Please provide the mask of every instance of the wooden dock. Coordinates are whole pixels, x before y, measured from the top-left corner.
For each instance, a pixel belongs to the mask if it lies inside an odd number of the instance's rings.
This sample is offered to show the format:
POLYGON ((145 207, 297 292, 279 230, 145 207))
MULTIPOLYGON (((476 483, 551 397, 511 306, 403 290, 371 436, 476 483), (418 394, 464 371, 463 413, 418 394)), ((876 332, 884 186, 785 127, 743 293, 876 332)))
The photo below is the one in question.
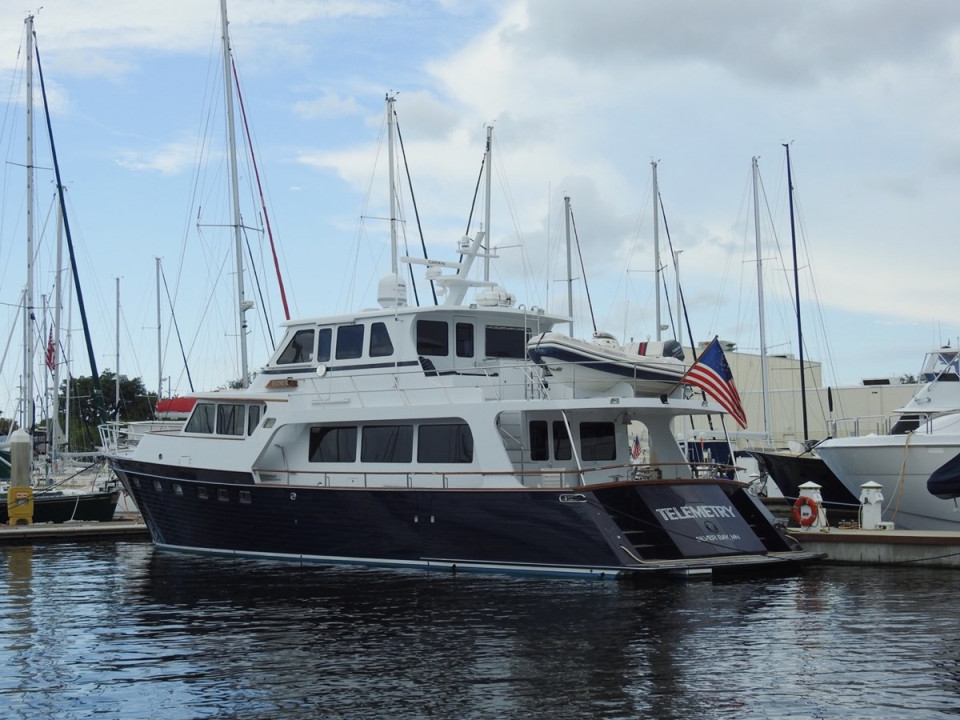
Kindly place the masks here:
POLYGON ((891 529, 868 530, 829 527, 831 528, 804 530, 791 528, 787 530, 807 550, 826 553, 825 562, 870 565, 919 566, 960 568, 960 532, 948 531, 918 531, 891 529))
POLYGON ((149 540, 149 533, 143 521, 129 520, 116 520, 104 522, 82 522, 42 523, 27 525, 0 525, 0 544, 29 544, 35 542, 70 542, 84 540, 114 539, 123 538, 149 540))

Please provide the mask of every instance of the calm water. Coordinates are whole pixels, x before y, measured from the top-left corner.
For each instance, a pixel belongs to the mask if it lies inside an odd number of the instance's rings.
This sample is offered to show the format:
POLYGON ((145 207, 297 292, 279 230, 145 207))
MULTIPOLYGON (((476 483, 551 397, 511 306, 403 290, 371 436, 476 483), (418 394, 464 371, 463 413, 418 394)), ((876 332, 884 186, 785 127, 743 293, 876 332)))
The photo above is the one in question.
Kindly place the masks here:
POLYGON ((613 583, 293 566, 205 559, 157 552, 145 542, 0 547, 0 718, 484 718, 945 718, 960 715, 960 571, 818 567, 799 576, 721 583, 667 583, 644 587, 613 583))

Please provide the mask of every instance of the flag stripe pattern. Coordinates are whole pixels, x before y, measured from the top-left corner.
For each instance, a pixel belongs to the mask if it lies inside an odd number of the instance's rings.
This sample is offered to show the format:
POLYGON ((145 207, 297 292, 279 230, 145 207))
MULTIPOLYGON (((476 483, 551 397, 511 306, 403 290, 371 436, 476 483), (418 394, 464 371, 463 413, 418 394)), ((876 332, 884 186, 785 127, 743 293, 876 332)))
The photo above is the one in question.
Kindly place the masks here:
POLYGON ((716 337, 683 377, 682 382, 699 387, 724 408, 744 430, 747 426, 747 419, 729 367, 717 338, 716 337))
POLYGON ((51 328, 49 335, 45 358, 45 362, 50 372, 54 372, 56 365, 56 352, 52 330, 51 328))

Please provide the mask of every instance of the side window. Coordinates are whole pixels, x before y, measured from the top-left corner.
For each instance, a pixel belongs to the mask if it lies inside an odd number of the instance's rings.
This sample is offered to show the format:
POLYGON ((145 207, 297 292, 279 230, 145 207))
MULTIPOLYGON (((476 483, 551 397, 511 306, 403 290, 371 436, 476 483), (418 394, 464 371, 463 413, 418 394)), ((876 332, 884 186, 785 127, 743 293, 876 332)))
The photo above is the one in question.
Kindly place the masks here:
POLYGON ((418 461, 424 463, 470 463, 473 459, 473 439, 468 425, 464 423, 456 423, 440 425, 420 425, 418 431, 418 461))
POLYGON ((355 462, 356 456, 357 426, 332 426, 330 427, 314 427, 310 429, 309 462, 355 462))
POLYGON ((314 329, 298 330, 288 344, 277 358, 277 364, 283 364, 304 363, 309 362, 313 359, 314 343, 314 329))
POLYGON ((369 352, 369 357, 378 357, 391 356, 394 350, 386 325, 382 322, 376 322, 371 325, 371 330, 369 352))
POLYGON ((413 425, 385 425, 383 426, 367 426, 363 427, 361 447, 361 462, 409 463, 412 459, 413 425))
POLYGON ((562 421, 553 421, 553 455, 555 460, 570 460, 572 456, 572 447, 566 424, 562 421))
POLYGON ((245 406, 238 404, 217 404, 217 434, 241 436, 244 434, 245 418, 245 406))
POLYGON ((331 356, 332 334, 332 328, 322 328, 318 334, 318 340, 317 361, 323 363, 329 361, 331 356))
POLYGON ((418 320, 416 330, 417 354, 425 356, 440 356, 444 357, 449 355, 448 323, 440 321, 418 320))
POLYGON ((338 328, 336 342, 336 359, 353 359, 362 357, 363 346, 364 325, 345 325, 338 328))
POLYGON ((205 433, 212 434, 215 428, 216 410, 216 405, 212 403, 197 403, 193 413, 185 427, 185 432, 198 433, 205 433))
POLYGON ((521 359, 526 357, 526 343, 529 338, 529 334, 526 328, 520 327, 493 327, 487 326, 485 333, 485 356, 497 358, 514 358, 521 359))
POLYGON ((530 453, 532 461, 544 461, 548 460, 548 444, 547 425, 546 421, 536 420, 529 423, 529 431, 530 453))
POLYGON ((611 422, 582 422, 580 426, 581 456, 584 461, 604 461, 616 459, 615 425, 611 422))
POLYGON ((474 357, 474 328, 472 324, 466 323, 456 323, 455 328, 455 339, 456 353, 457 357, 474 357))
POLYGON ((248 407, 247 424, 247 434, 251 435, 259 424, 264 408, 260 405, 251 405, 248 407))

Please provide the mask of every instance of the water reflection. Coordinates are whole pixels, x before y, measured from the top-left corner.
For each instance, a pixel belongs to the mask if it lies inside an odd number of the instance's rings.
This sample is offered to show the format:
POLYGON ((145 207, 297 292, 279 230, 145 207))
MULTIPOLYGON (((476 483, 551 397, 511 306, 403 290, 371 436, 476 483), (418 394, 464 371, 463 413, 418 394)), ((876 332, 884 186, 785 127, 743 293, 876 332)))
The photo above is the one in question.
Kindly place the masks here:
POLYGON ((960 573, 927 569, 820 568, 798 576, 721 583, 695 582, 644 585, 281 565, 158 553, 145 543, 0 548, 0 663, 10 671, 0 675, 0 705, 12 705, 12 717, 73 717, 416 718, 542 718, 947 717, 960 705, 960 622, 950 608, 960 573))

